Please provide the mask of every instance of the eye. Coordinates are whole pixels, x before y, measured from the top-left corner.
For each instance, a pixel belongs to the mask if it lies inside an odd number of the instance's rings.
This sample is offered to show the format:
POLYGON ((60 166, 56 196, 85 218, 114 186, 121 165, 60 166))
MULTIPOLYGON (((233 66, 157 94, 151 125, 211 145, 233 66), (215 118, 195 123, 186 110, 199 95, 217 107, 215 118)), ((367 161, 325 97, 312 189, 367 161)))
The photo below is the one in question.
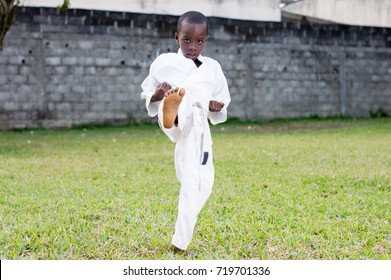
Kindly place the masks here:
POLYGON ((191 42, 190 41, 190 39, 186 38, 184 38, 183 41, 187 43, 191 42))
POLYGON ((203 44, 204 42, 204 40, 198 40, 198 44, 203 44))

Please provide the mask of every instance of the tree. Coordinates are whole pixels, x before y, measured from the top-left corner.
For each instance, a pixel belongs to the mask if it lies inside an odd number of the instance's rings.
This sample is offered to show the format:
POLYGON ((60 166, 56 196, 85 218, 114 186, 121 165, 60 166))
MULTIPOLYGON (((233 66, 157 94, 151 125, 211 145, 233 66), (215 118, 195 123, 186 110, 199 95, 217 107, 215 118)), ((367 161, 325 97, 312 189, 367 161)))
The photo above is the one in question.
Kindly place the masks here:
POLYGON ((13 22, 16 12, 17 7, 19 3, 19 0, 0 0, 0 50, 2 50, 3 46, 3 41, 5 36, 7 32, 10 28, 13 22))
POLYGON ((57 11, 60 12, 66 12, 67 10, 68 8, 69 10, 70 4, 70 0, 64 0, 63 4, 57 6, 57 11))
MULTIPOLYGON (((14 20, 16 13, 17 8, 20 2, 19 0, 0 0, 0 51, 2 50, 3 46, 3 42, 6 34, 10 28, 14 20)), ((57 7, 57 11, 61 12, 65 12, 70 6, 70 0, 64 0, 62 4, 57 7)))

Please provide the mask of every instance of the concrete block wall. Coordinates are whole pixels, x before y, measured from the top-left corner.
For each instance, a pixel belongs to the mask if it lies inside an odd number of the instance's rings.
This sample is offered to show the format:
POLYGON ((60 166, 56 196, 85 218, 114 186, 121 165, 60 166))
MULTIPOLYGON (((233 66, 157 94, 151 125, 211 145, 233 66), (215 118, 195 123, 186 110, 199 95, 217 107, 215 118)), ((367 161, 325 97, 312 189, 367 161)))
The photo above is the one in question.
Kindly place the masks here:
MULTIPOLYGON (((131 122, 152 121, 147 115, 144 104, 140 99, 141 83, 148 73, 150 64, 157 55, 179 49, 173 37, 178 17, 169 16, 69 9, 65 14, 59 14, 55 9, 43 8, 21 8, 15 23, 6 37, 4 47, 0 54, 0 129, 41 127, 54 128, 103 123, 124 124, 131 122)), ((391 29, 317 24, 304 21, 285 20, 280 23, 257 22, 210 18, 211 32, 205 55, 215 58, 221 63, 229 84, 232 98, 228 115, 242 119, 264 119, 289 118, 315 115, 324 116, 366 116, 379 109, 391 115, 391 29)))

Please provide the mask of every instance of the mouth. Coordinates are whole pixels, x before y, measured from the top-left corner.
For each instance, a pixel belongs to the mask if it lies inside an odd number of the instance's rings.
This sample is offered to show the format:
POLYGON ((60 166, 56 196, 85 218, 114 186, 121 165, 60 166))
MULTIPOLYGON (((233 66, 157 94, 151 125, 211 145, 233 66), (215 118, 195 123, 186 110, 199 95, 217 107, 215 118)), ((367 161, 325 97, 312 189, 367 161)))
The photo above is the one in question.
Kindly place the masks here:
POLYGON ((198 55, 197 54, 193 54, 187 53, 186 56, 187 58, 195 60, 193 59, 197 59, 198 55))

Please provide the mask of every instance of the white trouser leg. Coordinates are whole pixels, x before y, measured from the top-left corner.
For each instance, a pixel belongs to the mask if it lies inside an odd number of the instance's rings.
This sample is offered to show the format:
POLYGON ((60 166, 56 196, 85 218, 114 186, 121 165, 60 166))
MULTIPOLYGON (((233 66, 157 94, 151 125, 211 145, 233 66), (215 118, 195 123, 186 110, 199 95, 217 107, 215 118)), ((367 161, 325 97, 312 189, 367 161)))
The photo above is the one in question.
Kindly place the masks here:
POLYGON ((192 239, 195 225, 197 220, 197 217, 205 203, 210 195, 212 189, 212 185, 207 188, 203 187, 200 191, 198 186, 182 186, 181 188, 178 206, 178 215, 175 227, 175 231, 174 235, 172 239, 172 244, 178 248, 184 250, 186 250, 188 246, 192 239))
MULTIPOLYGON (((192 239, 197 217, 212 192, 212 188, 214 179, 214 168, 212 158, 212 154, 210 151, 209 159, 205 165, 201 165, 199 154, 194 153, 194 148, 191 150, 188 149, 186 154, 178 152, 179 154, 178 158, 176 158, 176 169, 178 178, 181 183, 181 187, 178 205, 178 216, 175 227, 175 233, 172 239, 172 244, 178 248, 184 250, 186 250, 192 239)), ((177 149, 181 148, 181 140, 177 145, 177 149)), ((190 137, 190 139, 195 139, 194 137, 190 137)), ((190 143, 193 147, 194 143, 190 143)))

